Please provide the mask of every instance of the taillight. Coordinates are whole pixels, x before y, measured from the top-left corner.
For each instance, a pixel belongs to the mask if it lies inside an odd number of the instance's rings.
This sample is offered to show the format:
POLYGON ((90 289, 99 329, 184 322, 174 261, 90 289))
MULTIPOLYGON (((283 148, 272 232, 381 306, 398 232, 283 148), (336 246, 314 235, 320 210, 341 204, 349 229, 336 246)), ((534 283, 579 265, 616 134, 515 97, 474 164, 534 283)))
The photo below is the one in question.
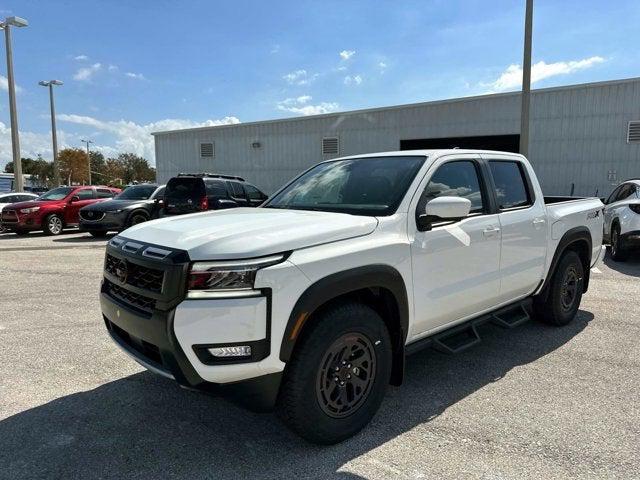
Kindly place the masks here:
POLYGON ((208 200, 207 196, 205 196, 201 198, 199 206, 200 208, 200 210, 208 210, 208 200))
POLYGON ((631 204, 633 205, 629 205, 629 207, 634 213, 639 214, 640 214, 640 204, 631 204))

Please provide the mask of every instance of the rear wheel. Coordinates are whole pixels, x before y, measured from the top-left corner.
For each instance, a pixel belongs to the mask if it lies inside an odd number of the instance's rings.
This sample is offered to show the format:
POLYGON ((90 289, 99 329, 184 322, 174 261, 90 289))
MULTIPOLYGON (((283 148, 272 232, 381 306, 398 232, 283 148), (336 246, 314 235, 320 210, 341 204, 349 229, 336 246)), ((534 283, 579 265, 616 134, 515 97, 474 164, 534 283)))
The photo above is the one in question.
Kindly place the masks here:
POLYGON ((329 309, 309 321, 313 322, 304 333, 286 370, 278 401, 278 413, 288 427, 307 440, 321 444, 333 444, 351 437, 368 424, 380 406, 390 378, 392 357, 391 341, 383 320, 374 310, 364 304, 346 303, 329 309))
POLYGON ((620 227, 617 223, 612 226, 611 232, 610 247, 610 252, 611 258, 615 261, 621 261, 625 260, 626 255, 624 243, 622 238, 620 234, 620 227))
POLYGON ((45 234, 50 235, 59 235, 63 230, 63 223, 62 219, 59 215, 55 214, 51 214, 46 217, 43 227, 45 234))
POLYGON ((584 272, 582 261, 576 252, 570 251, 564 253, 554 273, 549 286, 550 290, 545 301, 540 298, 535 299, 534 306, 538 318, 546 323, 558 326, 566 325, 572 321, 578 310, 583 292, 584 272))

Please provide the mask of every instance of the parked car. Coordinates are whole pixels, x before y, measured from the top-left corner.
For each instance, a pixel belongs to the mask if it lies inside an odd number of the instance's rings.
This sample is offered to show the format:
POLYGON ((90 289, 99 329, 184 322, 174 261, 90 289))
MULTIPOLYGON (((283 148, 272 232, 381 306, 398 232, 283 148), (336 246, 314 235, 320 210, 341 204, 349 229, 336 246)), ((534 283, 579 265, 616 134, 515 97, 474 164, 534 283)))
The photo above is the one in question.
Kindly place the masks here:
POLYGON ((392 152, 347 157, 317 164, 284 187, 259 208, 239 208, 196 216, 166 218, 132 227, 107 243, 101 307, 108 331, 117 344, 147 369, 193 388, 216 388, 263 409, 274 407, 289 427, 312 443, 333 444, 354 435, 369 422, 381 404, 388 384, 400 385, 403 378, 405 356, 429 345, 453 354, 480 342, 477 326, 486 321, 512 328, 534 316, 551 325, 562 326, 572 321, 589 284, 590 270, 602 256, 602 204, 598 198, 551 198, 546 202, 531 165, 523 156, 509 153, 452 149, 392 152))
POLYGON ((267 196, 256 187, 248 183, 243 178, 236 176, 222 175, 203 173, 205 174, 180 174, 166 183, 164 215, 176 215, 211 210, 225 209, 236 207, 256 207, 266 200, 267 196))
POLYGON ((605 202, 604 237, 609 246, 611 258, 616 261, 624 261, 627 257, 631 250, 640 246, 640 179, 632 179, 624 182, 614 189, 605 202))
MULTIPOLYGON (((11 193, 0 193, 0 214, 1 216, 2 209, 7 206, 14 203, 26 201, 31 200, 38 198, 38 195, 31 193, 24 192, 24 193, 13 192, 11 193)), ((8 232, 8 229, 0 222, 0 234, 8 232)))
POLYGON ((119 232, 129 227, 158 217, 158 213, 162 206, 162 201, 165 189, 165 185, 149 184, 140 184, 127 187, 110 201, 95 203, 81 208, 79 212, 80 230, 88 232, 95 237, 105 237, 110 230, 119 232))
POLYGON ((65 228, 78 226, 79 220, 78 211, 84 206, 109 199, 121 191, 119 189, 102 186, 71 186, 54 188, 36 199, 17 203, 3 209, 1 216, 2 225, 8 229, 18 234, 25 234, 31 231, 43 231, 49 235, 59 235, 65 228))

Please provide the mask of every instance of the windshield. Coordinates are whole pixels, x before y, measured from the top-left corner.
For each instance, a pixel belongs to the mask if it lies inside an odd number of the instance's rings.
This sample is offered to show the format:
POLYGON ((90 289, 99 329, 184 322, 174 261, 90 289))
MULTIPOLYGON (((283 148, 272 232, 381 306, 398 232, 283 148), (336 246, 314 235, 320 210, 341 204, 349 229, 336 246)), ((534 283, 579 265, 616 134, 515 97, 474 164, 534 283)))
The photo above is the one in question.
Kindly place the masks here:
POLYGON ((265 208, 278 208, 329 211, 372 216, 386 216, 394 213, 415 176, 425 160, 425 156, 412 156, 400 157, 390 156, 341 160, 319 164, 299 177, 268 201, 265 208))
POLYGON ((157 188, 157 185, 139 185, 128 187, 118 195, 114 199, 121 200, 145 200, 149 198, 157 188))
POLYGON ((62 200, 74 190, 74 187, 59 187, 49 191, 38 198, 38 200, 47 201, 62 200))

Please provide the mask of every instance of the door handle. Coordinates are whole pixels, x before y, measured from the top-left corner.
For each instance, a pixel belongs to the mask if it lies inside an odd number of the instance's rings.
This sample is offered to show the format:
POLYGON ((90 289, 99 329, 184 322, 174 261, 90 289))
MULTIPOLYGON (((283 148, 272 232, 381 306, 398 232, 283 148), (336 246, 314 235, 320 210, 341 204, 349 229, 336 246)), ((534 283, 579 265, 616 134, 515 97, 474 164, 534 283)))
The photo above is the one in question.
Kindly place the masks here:
POLYGON ((535 228, 538 228, 543 225, 546 221, 544 218, 534 218, 532 222, 535 228))
POLYGON ((500 232, 500 228, 493 226, 489 227, 488 227, 483 230, 483 235, 488 236, 492 236, 500 232))

